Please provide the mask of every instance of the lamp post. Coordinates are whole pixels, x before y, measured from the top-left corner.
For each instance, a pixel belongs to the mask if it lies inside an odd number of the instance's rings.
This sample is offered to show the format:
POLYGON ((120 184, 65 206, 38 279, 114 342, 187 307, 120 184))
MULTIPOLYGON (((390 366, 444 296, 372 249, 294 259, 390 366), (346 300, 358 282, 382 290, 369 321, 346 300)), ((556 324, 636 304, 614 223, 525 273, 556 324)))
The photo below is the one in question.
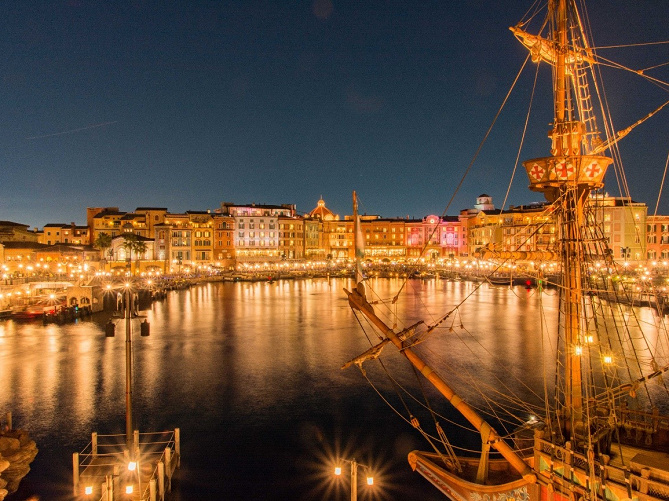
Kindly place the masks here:
MULTIPOLYGON (((351 501, 357 501, 357 473, 358 467, 364 468, 367 473, 366 482, 368 486, 373 486, 373 477, 370 473, 370 469, 368 466, 357 463, 355 459, 348 460, 343 458, 341 461, 350 463, 351 485, 351 501)), ((341 466, 336 466, 334 471, 335 475, 340 476, 342 472, 341 466)))
POLYGON ((126 338, 125 342, 126 346, 126 444, 129 451, 133 454, 132 448, 133 440, 132 411, 132 340, 131 317, 131 304, 130 283, 125 283, 125 312, 126 338))

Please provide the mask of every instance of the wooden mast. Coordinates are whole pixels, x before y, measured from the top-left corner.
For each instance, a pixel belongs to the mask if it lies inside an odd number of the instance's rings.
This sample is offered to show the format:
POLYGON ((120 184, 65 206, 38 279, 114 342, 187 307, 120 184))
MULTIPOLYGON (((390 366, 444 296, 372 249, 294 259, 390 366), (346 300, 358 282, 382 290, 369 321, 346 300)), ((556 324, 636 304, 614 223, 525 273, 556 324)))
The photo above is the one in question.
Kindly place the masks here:
POLYGON ((583 97, 580 89, 570 88, 570 84, 579 85, 577 76, 583 64, 592 64, 590 58, 580 57, 581 52, 571 45, 569 34, 570 29, 567 0, 551 0, 549 4, 550 16, 554 18, 552 44, 547 45, 544 60, 554 66, 553 73, 554 123, 549 135, 552 144, 550 157, 536 158, 523 162, 529 177, 531 190, 543 193, 547 200, 557 205, 560 248, 559 255, 563 272, 562 289, 563 299, 564 379, 565 397, 561 414, 564 419, 564 429, 568 438, 572 438, 575 430, 583 423, 583 384, 580 348, 584 341, 581 334, 582 292, 582 271, 581 267, 583 248, 581 231, 587 224, 585 212, 586 203, 590 192, 603 186, 603 179, 611 160, 607 157, 584 153, 583 149, 586 126, 581 116, 577 117, 576 100, 583 97))
POLYGON ((484 439, 484 446, 492 446, 530 483, 536 482, 536 476, 532 470, 480 415, 458 395, 454 392, 452 388, 409 347, 404 346, 402 341, 395 332, 376 316, 371 305, 366 300, 357 290, 350 292, 344 289, 353 308, 359 310, 381 331, 385 338, 389 339, 418 371, 469 421, 481 434, 484 439))
MULTIPOLYGON (((565 408, 568 427, 572 430, 576 423, 581 423, 583 418, 581 359, 575 348, 579 345, 579 326, 582 295, 581 286, 580 252, 581 246, 580 230, 585 223, 584 207, 589 191, 588 187, 566 181, 560 188, 560 202, 562 204, 561 219, 563 245, 562 249, 563 281, 565 297, 565 358, 566 382, 565 408)), ((554 156, 565 159, 565 164, 580 165, 582 123, 570 120, 566 101, 568 96, 566 87, 568 83, 566 57, 569 47, 567 32, 567 15, 566 0, 559 0, 557 12, 557 56, 555 76, 555 121, 553 133, 554 156)))

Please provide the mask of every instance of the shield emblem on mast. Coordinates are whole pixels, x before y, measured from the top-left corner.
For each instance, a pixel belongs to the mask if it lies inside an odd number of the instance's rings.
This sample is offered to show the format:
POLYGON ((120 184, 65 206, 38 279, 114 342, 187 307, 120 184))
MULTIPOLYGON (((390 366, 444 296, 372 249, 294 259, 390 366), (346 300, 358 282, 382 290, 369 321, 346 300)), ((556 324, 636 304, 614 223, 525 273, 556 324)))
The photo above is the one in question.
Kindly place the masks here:
POLYGON ((540 181, 543 177, 546 171, 544 167, 540 166, 539 164, 535 162, 530 167, 528 170, 532 182, 540 181))

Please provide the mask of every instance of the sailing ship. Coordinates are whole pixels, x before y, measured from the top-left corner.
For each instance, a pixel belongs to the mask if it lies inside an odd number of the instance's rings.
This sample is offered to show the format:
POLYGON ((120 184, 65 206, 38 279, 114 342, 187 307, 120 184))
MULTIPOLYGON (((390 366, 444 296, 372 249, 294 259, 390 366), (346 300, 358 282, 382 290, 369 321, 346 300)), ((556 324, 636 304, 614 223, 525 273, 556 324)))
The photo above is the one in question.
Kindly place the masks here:
MULTIPOLYGON (((367 282, 359 278, 353 291, 345 291, 354 314, 366 317, 380 341, 342 367, 358 366, 363 372, 373 359, 383 362, 382 351, 386 345, 394 345, 420 376, 420 381, 428 380, 473 427, 479 436, 480 452, 476 456, 456 454, 448 432, 435 422, 436 433, 428 434, 416 418, 410 415, 409 422, 427 438, 433 452, 412 451, 408 458, 411 467, 453 501, 505 501, 510 499, 558 501, 601 500, 669 500, 669 417, 656 405, 659 399, 669 410, 667 388, 663 380, 669 370, 669 338, 662 312, 656 313, 651 340, 642 337, 645 325, 635 325, 635 310, 623 301, 627 293, 623 284, 614 281, 617 265, 601 230, 592 193, 602 188, 612 157, 605 155, 629 130, 613 135, 606 126, 608 139, 603 139, 596 123, 589 77, 600 60, 585 34, 584 23, 574 0, 551 0, 543 27, 548 35, 527 33, 523 24, 510 29, 529 50, 533 61, 551 64, 553 72, 554 123, 549 133, 551 142, 550 155, 524 162, 531 190, 543 194, 556 221, 557 237, 550 259, 560 262, 558 327, 546 327, 542 318, 536 321, 537 336, 549 335, 555 373, 545 377, 544 395, 534 417, 521 421, 513 431, 499 431, 501 416, 487 418, 476 404, 466 400, 441 373, 423 360, 420 344, 427 343, 456 308, 428 324, 420 320, 404 328, 390 327, 378 312, 367 282), (590 272, 595 262, 609 272, 596 275, 590 272)), ((487 395, 486 401, 502 395, 502 388, 487 395)), ((504 253, 496 252, 494 258, 505 259, 504 253)), ((507 258, 523 258, 517 253, 507 258)))

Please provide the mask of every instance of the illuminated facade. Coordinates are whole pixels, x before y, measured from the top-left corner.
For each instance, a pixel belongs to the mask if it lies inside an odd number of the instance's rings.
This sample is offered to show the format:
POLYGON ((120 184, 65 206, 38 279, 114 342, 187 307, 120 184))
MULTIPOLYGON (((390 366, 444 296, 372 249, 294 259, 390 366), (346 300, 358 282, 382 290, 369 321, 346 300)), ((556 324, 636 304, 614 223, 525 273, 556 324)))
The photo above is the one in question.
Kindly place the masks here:
POLYGON ((165 246, 164 251, 169 264, 166 268, 169 272, 196 271, 208 267, 215 262, 214 243, 215 235, 213 214, 205 211, 188 211, 182 214, 169 213, 165 215, 164 225, 157 225, 156 229, 158 233, 157 244, 159 253, 164 249, 160 247, 165 246), (164 240, 159 237, 165 236, 164 240))
MULTIPOLYGON (((123 268, 126 258, 120 237, 127 234, 137 235, 148 247, 136 269, 156 268, 165 273, 204 270, 212 266, 222 269, 231 269, 248 264, 312 261, 342 263, 353 261, 355 253, 352 215, 342 219, 327 208, 321 197, 315 209, 304 216, 298 216, 294 205, 238 205, 224 202, 216 211, 188 211, 184 213, 169 213, 165 207, 138 207, 135 212, 124 212, 115 207, 87 208, 87 226, 47 224, 42 231, 30 231, 27 225, 0 221, 0 242, 22 241, 81 246, 95 241, 100 234, 107 233, 115 241, 111 248, 92 251, 105 258, 110 268, 123 268)), ((473 208, 461 211, 459 216, 430 215, 421 219, 393 219, 372 215, 360 216, 365 260, 374 263, 435 263, 457 258, 474 258, 483 250, 508 251, 552 251, 559 233, 548 204, 541 203, 496 210, 490 197, 485 194, 478 196, 473 208)), ((647 205, 624 198, 596 195, 592 197, 592 217, 601 222, 605 234, 596 237, 607 239, 614 260, 669 260, 669 216, 647 216, 647 205)), ((3 261, 34 260, 35 250, 12 250, 6 251, 3 261)))
POLYGON ((603 222, 603 237, 606 238, 614 259, 638 261, 646 259, 647 229, 647 207, 645 203, 634 202, 629 197, 611 197, 607 195, 592 195, 592 203, 595 221, 603 222))
POLYGON ((279 216, 278 221, 278 234, 279 252, 282 260, 292 261, 297 260, 304 260, 304 251, 305 247, 304 232, 305 220, 299 216, 290 217, 284 216, 279 216))
POLYGON ((328 220, 322 222, 323 234, 323 242, 326 258, 333 261, 354 259, 355 253, 354 247, 353 224, 353 220, 346 220, 342 221, 336 220, 328 220))
POLYGON ((51 245, 59 243, 65 244, 88 245, 90 242, 90 230, 88 226, 78 226, 73 223, 68 225, 64 224, 48 224, 44 226, 43 230, 40 234, 38 241, 47 245, 51 245))
POLYGON ((122 225, 122 220, 126 213, 120 211, 115 207, 109 208, 89 209, 89 219, 93 225, 89 225, 91 229, 91 242, 95 242, 98 237, 101 233, 105 233, 113 238, 119 235, 123 232, 122 225), (94 210, 99 210, 99 212, 92 214, 94 210))
POLYGON ((279 248, 279 217, 292 218, 296 217, 295 206, 290 204, 278 205, 237 205, 229 203, 222 203, 218 213, 234 218, 235 236, 233 240, 236 252, 236 261, 237 265, 248 263, 268 263, 277 262, 282 259, 282 253, 279 248))
POLYGON ((216 213, 212 215, 213 219, 214 233, 214 241, 213 250, 215 265, 222 268, 234 268, 235 264, 236 254, 234 241, 235 222, 233 216, 216 213))
POLYGON ((21 224, 8 221, 0 221, 0 242, 15 242, 19 241, 32 242, 38 242, 38 233, 29 230, 29 225, 21 224))
POLYGON ((669 261, 669 216, 659 215, 648 215, 646 221, 646 259, 653 260, 669 261))
POLYGON ((364 253, 365 259, 375 262, 387 263, 404 261, 407 256, 407 247, 405 239, 405 229, 406 221, 401 219, 388 219, 377 218, 373 219, 363 219, 361 222, 361 228, 365 244, 365 249, 364 253))

